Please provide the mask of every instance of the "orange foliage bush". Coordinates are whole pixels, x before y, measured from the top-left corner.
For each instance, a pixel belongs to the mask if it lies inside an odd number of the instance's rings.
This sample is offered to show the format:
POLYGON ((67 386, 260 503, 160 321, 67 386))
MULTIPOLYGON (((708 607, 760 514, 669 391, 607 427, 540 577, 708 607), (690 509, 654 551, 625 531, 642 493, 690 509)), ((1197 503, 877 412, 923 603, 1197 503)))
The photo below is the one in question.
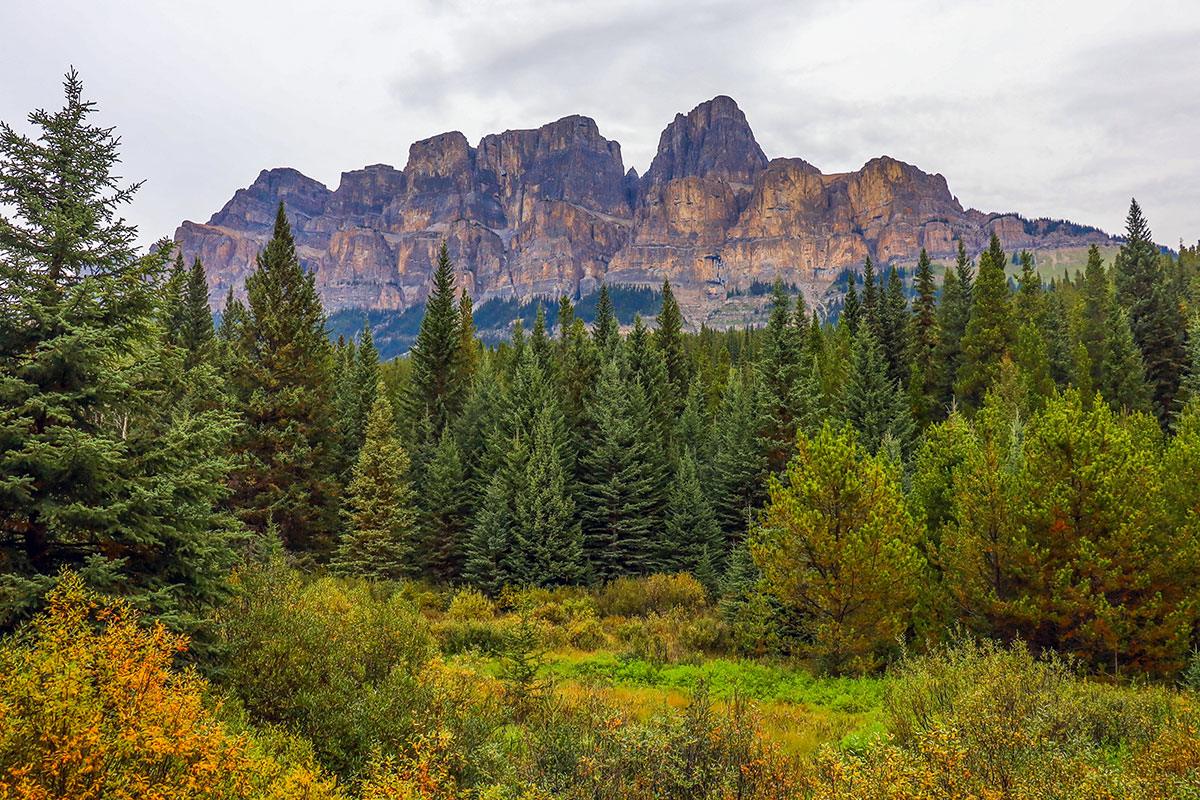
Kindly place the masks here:
POLYGON ((252 736, 229 732, 205 700, 206 682, 192 671, 174 669, 171 663, 187 642, 158 624, 143 626, 127 604, 102 598, 84 587, 79 578, 68 575, 48 598, 48 609, 23 633, 0 649, 0 797, 27 800, 76 800, 107 799, 168 800, 175 798, 340 798, 333 781, 324 777, 310 763, 284 764, 252 736))

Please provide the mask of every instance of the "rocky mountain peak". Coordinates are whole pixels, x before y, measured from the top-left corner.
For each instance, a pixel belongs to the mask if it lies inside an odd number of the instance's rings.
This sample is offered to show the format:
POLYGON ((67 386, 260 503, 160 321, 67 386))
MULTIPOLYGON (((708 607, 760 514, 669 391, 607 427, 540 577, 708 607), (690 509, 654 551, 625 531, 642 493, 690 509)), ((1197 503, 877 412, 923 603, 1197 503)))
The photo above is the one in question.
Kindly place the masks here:
POLYGON ((721 95, 696 107, 686 115, 678 114, 670 125, 662 132, 657 153, 645 177, 647 183, 659 185, 678 178, 695 177, 718 180, 735 184, 750 184, 767 163, 767 158, 757 143, 744 114, 731 98, 721 95))

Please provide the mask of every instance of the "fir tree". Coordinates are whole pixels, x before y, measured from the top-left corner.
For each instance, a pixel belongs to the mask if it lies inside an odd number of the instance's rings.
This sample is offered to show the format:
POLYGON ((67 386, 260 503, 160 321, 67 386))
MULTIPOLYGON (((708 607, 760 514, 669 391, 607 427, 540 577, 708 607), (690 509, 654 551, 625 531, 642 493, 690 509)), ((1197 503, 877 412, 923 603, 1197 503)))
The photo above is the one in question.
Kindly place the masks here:
POLYGON ((396 580, 417 575, 419 566, 415 550, 417 535, 417 518, 414 493, 408 480, 409 458, 397 437, 392 408, 382 391, 378 391, 369 415, 363 447, 355 464, 352 478, 347 487, 343 508, 347 526, 331 563, 335 572, 378 580, 396 580))
POLYGON ((653 558, 657 550, 655 536, 660 529, 667 485, 667 463, 641 385, 635 380, 622 380, 616 365, 610 361, 602 368, 592 412, 595 428, 590 446, 581 456, 581 512, 586 557, 593 580, 606 581, 625 574, 647 574, 653 570, 653 558))
POLYGON ((1022 270, 1022 274, 1019 283, 1019 287, 1013 303, 1016 317, 1022 324, 1031 323, 1040 328, 1044 322, 1045 307, 1042 280, 1034 268, 1033 256, 1030 252, 1022 250, 1019 257, 1022 270))
POLYGON ((546 322, 543 305, 539 302, 537 308, 534 326, 530 336, 529 343, 537 360, 539 366, 546 377, 553 378, 555 366, 551 341, 546 326, 546 322))
POLYGON ((845 325, 851 336, 855 336, 862 317, 861 306, 856 288, 856 279, 854 273, 848 273, 848 287, 842 310, 839 319, 839 323, 845 325))
POLYGON ((470 486, 467 480, 458 446, 448 431, 444 431, 420 475, 419 505, 421 509, 421 554, 427 572, 441 582, 454 582, 462 572, 470 520, 470 486))
POLYGON ((1043 337, 1046 343, 1047 357, 1050 378, 1059 389, 1065 389, 1073 382, 1075 374, 1071 340, 1065 302, 1062 291, 1053 289, 1046 293, 1045 313, 1042 326, 1043 337))
POLYGON ((57 112, 34 111, 28 121, 39 132, 34 140, 0 122, 0 581, 0 629, 9 630, 37 607, 65 569, 74 570, 92 587, 121 594, 177 631, 195 634, 213 605, 225 596, 236 526, 220 509, 227 498, 228 453, 235 421, 221 409, 195 405, 191 396, 197 384, 218 379, 215 371, 202 365, 184 375, 184 353, 155 321, 166 319, 175 297, 167 291, 169 247, 162 242, 151 255, 139 259, 133 245, 137 234, 119 215, 139 185, 121 186, 111 170, 118 159, 118 140, 110 129, 90 124, 95 105, 82 99, 82 84, 73 70, 64 80, 65 106, 57 112))
POLYGON ((1106 313, 1106 336, 1099 390, 1106 401, 1116 410, 1150 412, 1150 402, 1141 355, 1134 342, 1127 316, 1124 310, 1116 306, 1114 301, 1106 313))
POLYGON ((758 405, 756 387, 738 371, 733 371, 719 407, 713 429, 712 461, 704 476, 706 485, 712 485, 712 503, 728 547, 742 541, 748 529, 753 513, 764 495, 764 479, 769 469, 764 449, 759 446, 757 435, 761 425, 761 411, 758 405))
POLYGON ((862 319, 872 329, 874 334, 878 337, 878 318, 880 302, 879 297, 879 290, 876 284, 876 277, 873 263, 869 255, 865 261, 863 275, 864 290, 862 300, 862 319))
POLYGON ((458 306, 459 325, 458 330, 459 372, 462 384, 460 388, 463 393, 464 397, 478 368, 480 359, 480 346, 476 336, 473 314, 473 302, 464 289, 461 295, 458 306))
POLYGON ((1176 410, 1176 398, 1185 365, 1184 339, 1186 323, 1175 287, 1163 270, 1161 254, 1152 240, 1150 230, 1137 202, 1132 200, 1127 220, 1126 242, 1117 256, 1113 269, 1119 307, 1128 309, 1130 330, 1143 359, 1146 379, 1150 384, 1153 409, 1161 425, 1166 426, 1176 410))
POLYGON ((297 257, 291 230, 281 201, 277 212, 273 237, 257 258, 257 268, 245 281, 250 309, 242 331, 243 371, 234 377, 246 422, 242 465, 234 480, 236 506, 242 519, 261 533, 273 519, 286 545, 293 550, 323 552, 332 546, 337 524, 334 478, 336 450, 333 433, 332 354, 325 330, 325 317, 315 289, 313 274, 304 271, 297 257))
POLYGON ((888 437, 898 443, 906 456, 911 449, 914 435, 912 417, 905 397, 898 385, 888 376, 880 349, 869 329, 863 327, 855 341, 851 378, 846 390, 846 420, 859 432, 858 441, 871 453, 877 452, 888 437))
POLYGON ((414 421, 427 414, 433 423, 432 432, 437 437, 459 411, 465 394, 465 384, 462 341, 463 317, 455 305, 455 283, 454 268, 449 256, 447 244, 443 240, 439 253, 431 290, 418 334, 410 352, 411 378, 408 406, 409 418, 414 421))
POLYGON ((1188 327, 1186 354, 1186 372, 1181 384, 1180 400, 1185 404, 1200 402, 1200 313, 1191 318, 1188 327))
POLYGON ((935 395, 938 399, 937 418, 942 418, 955 399, 956 385, 963 361, 962 341, 970 318, 972 291, 970 280, 970 267, 966 257, 965 248, 960 238, 958 262, 955 269, 947 271, 944 277, 938 316, 938 342, 936 350, 937 374, 935 395))
POLYGON ((917 293, 913 306, 909 347, 910 374, 908 380, 910 402, 915 419, 921 424, 928 424, 934 421, 937 399, 935 395, 938 366, 936 359, 938 339, 936 286, 932 274, 932 266, 926 251, 922 248, 919 259, 916 281, 917 293))
POLYGON ((593 331, 594 337, 601 354, 610 355, 618 337, 618 322, 616 318, 612 302, 605 284, 601 284, 600 293, 597 303, 593 331))
POLYGON ((1099 387, 1102 377, 1102 367, 1107 327, 1107 315, 1110 304, 1110 282, 1098 247, 1093 244, 1089 250, 1087 264, 1080 291, 1078 339, 1086 349, 1090 366, 1091 385, 1099 387))
POLYGON ((687 571, 694 575, 720 568, 725 562, 725 545, 723 536, 698 475, 694 457, 686 450, 681 456, 679 468, 671 485, 666 507, 664 531, 665 535, 659 542, 656 567, 659 572, 687 571))
POLYGON ((559 422, 550 407, 543 407, 531 433, 528 456, 513 502, 513 547, 510 557, 510 571, 522 584, 548 586, 574 583, 582 577, 584 569, 581 529, 575 515, 575 503, 569 495, 561 452, 559 422))
POLYGON ((908 305, 897 269, 893 266, 890 270, 881 299, 876 327, 889 378, 893 381, 902 385, 908 381, 910 371, 907 356, 909 344, 908 331, 908 305))
POLYGON ((662 289, 662 304, 654 337, 655 344, 662 355, 672 397, 677 408, 681 408, 690 379, 688 359, 684 349, 682 327, 684 320, 671 290, 669 280, 665 280, 662 289))
POLYGON ((204 269, 199 257, 195 257, 184 288, 182 318, 179 333, 179 342, 188 352, 186 363, 189 368, 193 367, 200 361, 211 357, 215 339, 215 335, 212 316, 209 306, 209 298, 207 282, 204 269))
POLYGON ((1000 246, 999 238, 993 233, 990 246, 981 259, 978 279, 973 288, 973 304, 970 318, 963 340, 964 363, 957 381, 956 391, 959 398, 967 407, 979 408, 989 387, 999 374, 1002 362, 1009 354, 1015 339, 1015 334, 1008 287, 1004 272, 1004 266, 1007 258, 1000 246))
POLYGON ((568 296, 564 294, 560 299, 559 304, 558 317, 557 321, 559 329, 560 340, 566 342, 569 336, 575 320, 575 309, 574 305, 568 296))
POLYGON ((781 469, 789 458, 795 439, 797 426, 793 406, 793 393, 800 365, 800 338, 790 319, 789 302, 780 279, 776 278, 773 289, 769 318, 763 337, 763 345, 757 368, 763 393, 763 409, 765 414, 763 435, 767 441, 769 461, 773 470, 781 469))

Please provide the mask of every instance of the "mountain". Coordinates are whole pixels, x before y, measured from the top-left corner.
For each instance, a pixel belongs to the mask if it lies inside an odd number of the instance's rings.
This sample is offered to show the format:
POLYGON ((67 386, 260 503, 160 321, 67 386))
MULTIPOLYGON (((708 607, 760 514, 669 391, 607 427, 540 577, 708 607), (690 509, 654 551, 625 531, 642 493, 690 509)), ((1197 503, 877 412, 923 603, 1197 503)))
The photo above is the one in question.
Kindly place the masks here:
POLYGON ((982 250, 994 230, 1009 250, 1049 251, 1114 241, 1097 229, 1061 221, 1025 219, 1015 214, 989 214, 962 207, 943 178, 887 156, 872 159, 856 172, 825 174, 801 158, 768 159, 732 98, 719 96, 674 119, 662 133, 656 155, 644 176, 624 167, 619 143, 604 138, 591 118, 572 115, 536 129, 490 134, 472 148, 462 132, 445 133, 413 144, 403 171, 381 163, 343 174, 335 191, 291 168, 265 170, 206 223, 184 222, 174 235, 187 260, 199 255, 207 269, 215 306, 223 304, 230 287, 239 296, 256 254, 269 238, 278 200, 285 200, 302 262, 313 270, 326 310, 403 311, 425 302, 439 242, 447 240, 462 284, 478 305, 489 301, 588 295, 605 283, 658 287, 668 276, 689 323, 729 324, 745 311, 745 289, 778 277, 799 287, 814 304, 844 268, 860 268, 868 254, 880 264, 912 263, 923 246, 936 258, 951 258, 961 236, 973 253, 982 250))

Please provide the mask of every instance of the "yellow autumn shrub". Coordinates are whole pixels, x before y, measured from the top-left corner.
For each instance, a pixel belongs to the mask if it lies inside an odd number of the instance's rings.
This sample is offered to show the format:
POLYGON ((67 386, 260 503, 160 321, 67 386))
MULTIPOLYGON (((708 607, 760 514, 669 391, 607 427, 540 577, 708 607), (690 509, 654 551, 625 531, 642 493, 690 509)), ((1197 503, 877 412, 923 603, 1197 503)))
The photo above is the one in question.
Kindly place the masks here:
POLYGON ((77 577, 68 575, 48 597, 48 608, 24 631, 0 647, 0 798, 28 800, 162 800, 208 798, 265 798, 317 800, 342 797, 334 783, 309 762, 285 763, 252 735, 231 733, 218 716, 219 709, 205 700, 207 683, 193 671, 174 668, 173 662, 187 642, 160 624, 144 625, 126 603, 103 598, 85 587, 77 577))

